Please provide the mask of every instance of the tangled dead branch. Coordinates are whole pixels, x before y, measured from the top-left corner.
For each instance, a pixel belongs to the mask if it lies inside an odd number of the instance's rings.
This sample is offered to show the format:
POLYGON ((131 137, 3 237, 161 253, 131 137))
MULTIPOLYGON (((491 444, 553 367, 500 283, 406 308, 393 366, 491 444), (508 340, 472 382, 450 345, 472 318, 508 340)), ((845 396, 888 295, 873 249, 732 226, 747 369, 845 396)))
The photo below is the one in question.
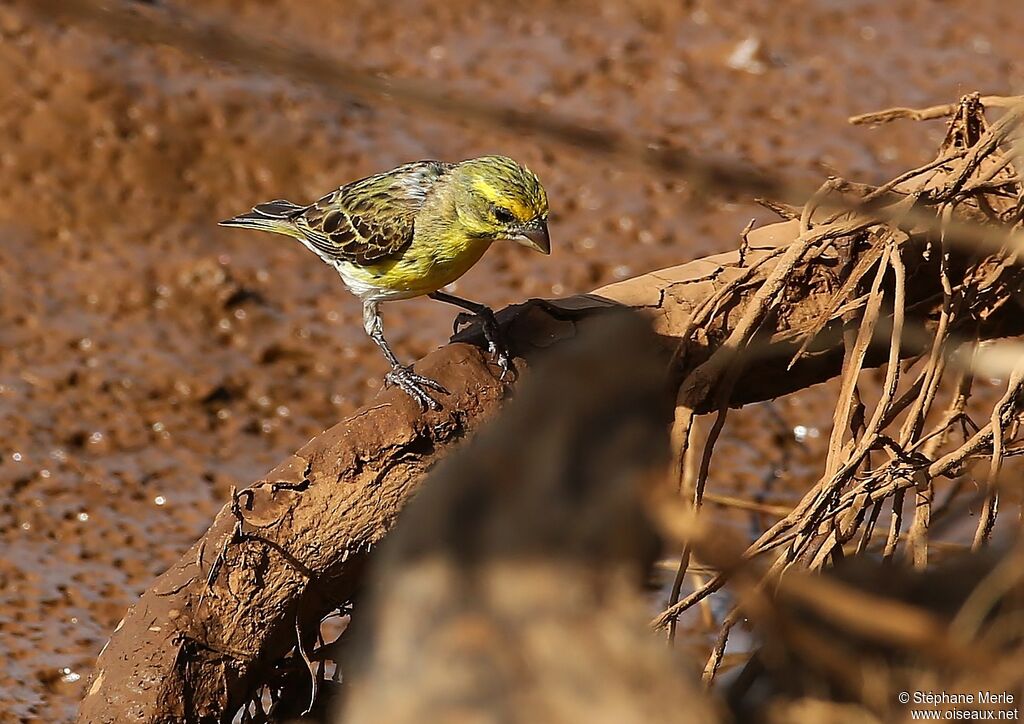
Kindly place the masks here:
MULTIPOLYGON (((916 223, 906 223, 902 210, 929 208, 942 225, 956 219, 1017 231, 1024 213, 1024 187, 1018 170, 1019 124, 1013 110, 990 126, 980 98, 972 94, 956 105, 912 113, 901 109, 857 118, 854 122, 878 122, 900 117, 929 118, 953 114, 936 160, 875 189, 864 189, 865 201, 886 200, 879 221, 852 213, 822 214, 821 197, 850 184, 832 178, 802 210, 798 238, 763 281, 729 338, 701 365, 686 364, 686 336, 677 357, 682 367, 673 438, 677 446, 676 473, 692 507, 700 509, 716 442, 727 413, 731 387, 745 366, 764 355, 756 332, 796 285, 803 284, 797 264, 833 254, 841 260, 840 278, 818 318, 806 326, 794 364, 835 324, 844 352, 842 381, 822 476, 794 509, 749 545, 744 557, 773 556, 765 581, 775 580, 788 567, 800 565, 815 569, 842 558, 855 537, 854 551, 878 550, 886 559, 904 553, 921 570, 929 561, 929 530, 936 490, 943 479, 955 479, 980 460, 987 461, 984 501, 972 542, 976 550, 990 539, 999 509, 999 475, 1006 450, 1017 438, 1024 370, 1020 361, 1000 372, 1008 378, 1005 394, 991 409, 988 423, 970 433, 965 424, 979 340, 988 336, 987 326, 1001 311, 1018 304, 1022 277, 1013 246, 958 257, 943 234, 922 234, 916 223), (880 397, 869 410, 862 389, 865 364, 884 339, 887 355, 880 397), (717 422, 704 441, 696 439, 693 422, 706 389, 717 388, 717 422), (934 278, 933 326, 921 327, 914 287, 923 273, 934 278), (944 412, 936 407, 951 368, 958 378, 944 412), (913 521, 904 533, 904 497, 914 495, 913 521), (873 536, 879 520, 888 513, 889 524, 881 542, 873 536)), ((722 587, 727 577, 722 572, 683 597, 680 592, 690 557, 686 548, 669 605, 654 621, 654 626, 671 628, 679 615, 722 587)), ((707 670, 714 673, 735 618, 730 615, 723 624, 707 670)), ((713 303, 728 306, 730 289, 713 303)), ((992 104, 1006 107, 1010 98, 992 104)))

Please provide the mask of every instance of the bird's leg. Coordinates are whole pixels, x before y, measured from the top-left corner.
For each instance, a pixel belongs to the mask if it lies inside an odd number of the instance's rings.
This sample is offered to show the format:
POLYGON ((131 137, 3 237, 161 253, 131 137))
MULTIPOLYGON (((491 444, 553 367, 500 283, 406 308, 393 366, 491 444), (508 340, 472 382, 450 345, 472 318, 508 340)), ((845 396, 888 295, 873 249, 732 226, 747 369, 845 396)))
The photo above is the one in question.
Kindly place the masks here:
POLYGON ((431 390, 448 395, 448 390, 434 380, 417 374, 408 366, 402 365, 387 343, 383 333, 383 324, 378 309, 378 302, 364 301, 363 308, 364 329, 385 355, 392 368, 385 377, 386 381, 399 387, 417 402, 423 411, 429 408, 436 410, 441 408, 440 404, 427 391, 431 390))
MULTIPOLYGON (((495 316, 492 310, 486 305, 440 291, 435 291, 427 296, 433 299, 455 305, 476 315, 480 321, 482 331, 487 342, 489 351, 502 371, 500 379, 505 380, 506 376, 514 376, 515 370, 508 348, 504 341, 495 316)), ((456 328, 459 323, 456 319, 456 328)))

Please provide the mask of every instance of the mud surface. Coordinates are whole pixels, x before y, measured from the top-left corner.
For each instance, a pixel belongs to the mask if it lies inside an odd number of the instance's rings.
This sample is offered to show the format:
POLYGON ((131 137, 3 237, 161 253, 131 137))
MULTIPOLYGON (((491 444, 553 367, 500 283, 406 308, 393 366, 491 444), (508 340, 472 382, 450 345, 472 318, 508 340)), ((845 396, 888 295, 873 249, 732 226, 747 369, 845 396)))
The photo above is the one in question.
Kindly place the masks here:
MULTIPOLYGON (((459 293, 499 306, 531 296, 560 296, 734 246, 749 218, 771 219, 755 205, 720 202, 684 184, 672 184, 534 140, 334 98, 277 79, 217 69, 175 51, 119 45, 93 33, 41 24, 17 7, 0 8, 0 417, 0 721, 69 721, 94 657, 129 603, 204 530, 232 486, 244 486, 380 387, 385 363, 362 333, 358 309, 329 269, 289 240, 218 228, 214 222, 271 197, 307 201, 345 181, 418 157, 457 159, 489 152, 509 153, 530 165, 545 180, 552 203, 553 256, 547 259, 510 245, 495 248, 458 286, 459 293)), ((990 0, 936 3, 875 0, 795 3, 521 2, 509 7, 465 2, 226 2, 203 3, 204 12, 255 32, 289 35, 363 68, 442 82, 455 90, 562 113, 708 153, 738 157, 810 181, 836 171, 864 181, 880 180, 930 157, 944 127, 901 124, 877 131, 846 126, 847 115, 892 106, 949 102, 965 91, 1020 92, 1024 78, 1018 43, 1024 21, 1013 4, 990 0)), ((720 495, 778 472, 783 487, 798 488, 827 435, 828 389, 748 410, 720 451, 720 495)), ((410 301, 385 309, 386 330, 405 359, 420 356, 447 338, 452 311, 431 301, 410 301)))

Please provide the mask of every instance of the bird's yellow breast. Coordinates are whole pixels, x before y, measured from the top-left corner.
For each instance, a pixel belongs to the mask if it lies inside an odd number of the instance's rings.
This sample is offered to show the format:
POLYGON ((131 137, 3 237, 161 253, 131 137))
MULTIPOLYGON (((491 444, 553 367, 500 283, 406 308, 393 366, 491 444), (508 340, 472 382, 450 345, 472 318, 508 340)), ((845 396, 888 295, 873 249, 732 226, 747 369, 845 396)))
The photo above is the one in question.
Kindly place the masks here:
POLYGON ((490 245, 490 241, 478 239, 454 231, 439 238, 429 239, 416 236, 410 244, 399 256, 374 264, 363 266, 348 263, 338 268, 344 279, 357 294, 364 295, 359 287, 367 287, 367 293, 379 292, 382 298, 400 299, 423 295, 436 291, 458 279, 477 263, 490 245))

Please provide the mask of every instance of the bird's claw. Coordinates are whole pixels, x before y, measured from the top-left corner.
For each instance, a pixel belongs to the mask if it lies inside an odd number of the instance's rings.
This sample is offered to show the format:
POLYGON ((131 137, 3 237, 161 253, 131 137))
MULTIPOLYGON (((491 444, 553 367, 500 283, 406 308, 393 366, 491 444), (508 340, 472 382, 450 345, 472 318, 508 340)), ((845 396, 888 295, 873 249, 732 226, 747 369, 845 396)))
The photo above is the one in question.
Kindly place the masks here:
POLYGON ((453 334, 458 334, 464 326, 477 322, 481 325, 481 329, 488 346, 488 351, 495 363, 502 370, 499 378, 502 382, 515 380, 516 371, 511 355, 503 341, 501 332, 496 320, 493 315, 463 312, 457 315, 453 323, 453 334))
POLYGON ((481 322, 484 335, 488 345, 488 351, 496 364, 501 370, 500 381, 514 381, 516 376, 516 370, 510 353, 502 338, 500 330, 494 318, 481 317, 481 322))
POLYGON ((462 327, 480 319, 478 315, 467 312, 462 312, 456 316, 453 322, 453 335, 457 335, 461 331, 462 327))
POLYGON ((492 340, 488 340, 488 351, 501 371, 499 379, 503 382, 515 380, 516 370, 510 354, 506 348, 492 340))
POLYGON ((386 382, 398 387, 415 400, 423 412, 428 409, 441 410, 441 404, 431 396, 427 390, 431 390, 445 395, 450 394, 448 390, 438 382, 432 379, 413 372, 411 368, 402 366, 396 366, 389 371, 385 377, 386 382))

